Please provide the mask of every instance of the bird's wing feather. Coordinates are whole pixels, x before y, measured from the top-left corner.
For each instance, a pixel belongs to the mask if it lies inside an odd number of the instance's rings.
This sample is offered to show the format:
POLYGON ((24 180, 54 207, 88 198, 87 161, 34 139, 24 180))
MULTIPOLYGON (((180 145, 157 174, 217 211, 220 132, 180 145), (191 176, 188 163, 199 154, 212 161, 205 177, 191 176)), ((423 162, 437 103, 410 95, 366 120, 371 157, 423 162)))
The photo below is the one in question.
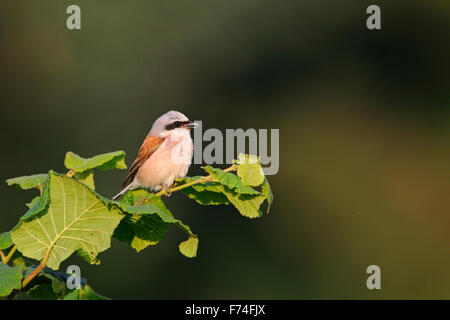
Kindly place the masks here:
POLYGON ((139 150, 137 157, 130 168, 127 176, 122 186, 122 189, 126 188, 133 180, 137 172, 141 166, 161 145, 164 142, 165 138, 151 136, 147 136, 139 150))

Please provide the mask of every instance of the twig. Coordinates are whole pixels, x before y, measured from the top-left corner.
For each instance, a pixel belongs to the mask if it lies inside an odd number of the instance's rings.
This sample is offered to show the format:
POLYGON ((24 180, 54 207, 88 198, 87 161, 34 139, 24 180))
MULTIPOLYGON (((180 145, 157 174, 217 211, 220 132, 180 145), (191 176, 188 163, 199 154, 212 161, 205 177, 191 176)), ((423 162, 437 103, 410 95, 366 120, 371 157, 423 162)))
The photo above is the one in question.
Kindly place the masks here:
POLYGON ((3 261, 3 257, 2 259, 4 264, 7 264, 11 258, 12 256, 15 252, 17 248, 16 245, 14 245, 7 255, 3 261))
MULTIPOLYGON (((216 182, 216 180, 210 175, 202 177, 198 179, 193 181, 188 182, 188 183, 177 186, 168 190, 167 191, 164 187, 160 192, 156 193, 157 196, 161 196, 167 194, 189 187, 193 185, 201 183, 203 184, 207 182, 216 182)), ((237 164, 233 164, 233 165, 223 170, 225 172, 236 171, 238 167, 238 165, 237 164)))

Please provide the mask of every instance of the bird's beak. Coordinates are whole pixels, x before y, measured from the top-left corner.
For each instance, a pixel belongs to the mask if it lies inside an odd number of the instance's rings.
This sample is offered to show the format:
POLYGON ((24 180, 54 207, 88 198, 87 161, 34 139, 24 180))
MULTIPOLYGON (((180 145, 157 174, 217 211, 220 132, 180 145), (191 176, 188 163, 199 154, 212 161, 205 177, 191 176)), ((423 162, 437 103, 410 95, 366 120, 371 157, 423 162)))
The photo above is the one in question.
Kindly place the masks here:
POLYGON ((185 123, 184 126, 184 127, 189 129, 197 127, 198 124, 192 121, 189 121, 185 123))

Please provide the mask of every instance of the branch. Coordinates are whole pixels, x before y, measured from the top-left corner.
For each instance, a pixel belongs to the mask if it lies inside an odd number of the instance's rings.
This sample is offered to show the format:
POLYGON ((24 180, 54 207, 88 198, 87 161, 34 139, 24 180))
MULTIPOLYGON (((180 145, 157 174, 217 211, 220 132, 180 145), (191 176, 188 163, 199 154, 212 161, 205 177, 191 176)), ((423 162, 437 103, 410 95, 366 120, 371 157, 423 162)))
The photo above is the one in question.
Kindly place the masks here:
MULTIPOLYGON (((201 183, 203 184, 209 182, 215 182, 218 180, 212 179, 214 178, 210 175, 202 177, 199 178, 199 179, 183 184, 167 190, 164 188, 159 192, 155 195, 160 196, 170 194, 173 192, 189 187, 193 185, 201 183)), ((225 172, 236 171, 238 167, 238 165, 237 164, 233 164, 233 165, 223 170, 225 172)))

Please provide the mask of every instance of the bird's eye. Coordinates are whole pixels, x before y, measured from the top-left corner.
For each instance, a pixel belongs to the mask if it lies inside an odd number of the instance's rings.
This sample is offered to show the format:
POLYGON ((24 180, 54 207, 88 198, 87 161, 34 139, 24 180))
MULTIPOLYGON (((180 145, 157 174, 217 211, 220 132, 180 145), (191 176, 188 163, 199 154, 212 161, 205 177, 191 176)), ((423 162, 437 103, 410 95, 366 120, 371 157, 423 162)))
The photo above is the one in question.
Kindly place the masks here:
POLYGON ((181 123, 180 121, 175 121, 174 125, 176 126, 174 127, 178 127, 182 124, 181 123))

